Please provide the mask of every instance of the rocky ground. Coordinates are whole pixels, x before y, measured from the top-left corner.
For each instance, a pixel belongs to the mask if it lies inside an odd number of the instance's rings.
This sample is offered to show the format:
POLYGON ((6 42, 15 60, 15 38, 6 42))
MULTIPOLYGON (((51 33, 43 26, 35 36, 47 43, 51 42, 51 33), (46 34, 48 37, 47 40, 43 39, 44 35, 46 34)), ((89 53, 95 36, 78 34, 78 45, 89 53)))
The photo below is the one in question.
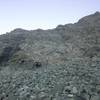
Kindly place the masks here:
POLYGON ((96 65, 90 66, 89 65, 87 61, 87 58, 85 61, 82 59, 73 59, 73 64, 71 60, 67 61, 67 63, 60 65, 42 66, 40 66, 44 68, 39 68, 32 70, 25 70, 21 69, 15 70, 8 67, 4 68, 0 71, 0 99, 3 100, 99 100, 100 98, 100 70, 99 65, 100 67, 100 62, 97 64, 95 61, 96 65), (85 66, 84 63, 85 62, 86 62, 85 66))

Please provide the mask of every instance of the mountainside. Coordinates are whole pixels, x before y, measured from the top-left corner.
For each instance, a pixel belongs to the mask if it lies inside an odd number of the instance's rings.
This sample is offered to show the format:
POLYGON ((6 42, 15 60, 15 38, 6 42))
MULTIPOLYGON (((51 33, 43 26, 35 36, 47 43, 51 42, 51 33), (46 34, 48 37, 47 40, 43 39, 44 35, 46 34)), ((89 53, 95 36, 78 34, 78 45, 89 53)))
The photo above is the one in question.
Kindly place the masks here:
POLYGON ((46 30, 39 29, 30 31, 19 28, 14 30, 9 33, 4 34, 0 36, 0 100, 6 100, 4 99, 11 100, 100 100, 100 12, 95 13, 82 18, 78 22, 73 24, 59 25, 55 28, 54 29, 46 30))

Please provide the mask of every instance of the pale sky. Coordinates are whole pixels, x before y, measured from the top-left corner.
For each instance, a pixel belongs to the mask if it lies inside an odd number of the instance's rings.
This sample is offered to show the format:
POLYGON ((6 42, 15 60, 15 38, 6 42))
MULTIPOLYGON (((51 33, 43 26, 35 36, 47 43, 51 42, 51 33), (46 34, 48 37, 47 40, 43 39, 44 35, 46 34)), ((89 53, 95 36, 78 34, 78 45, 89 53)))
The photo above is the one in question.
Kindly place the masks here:
POLYGON ((81 18, 85 16, 97 12, 95 11, 100 11, 100 0, 0 0, 0 34, 2 34, 10 31, 16 28, 21 28, 31 30, 38 29, 36 28, 48 29, 55 28, 57 25, 62 24, 72 23, 76 22, 81 18))

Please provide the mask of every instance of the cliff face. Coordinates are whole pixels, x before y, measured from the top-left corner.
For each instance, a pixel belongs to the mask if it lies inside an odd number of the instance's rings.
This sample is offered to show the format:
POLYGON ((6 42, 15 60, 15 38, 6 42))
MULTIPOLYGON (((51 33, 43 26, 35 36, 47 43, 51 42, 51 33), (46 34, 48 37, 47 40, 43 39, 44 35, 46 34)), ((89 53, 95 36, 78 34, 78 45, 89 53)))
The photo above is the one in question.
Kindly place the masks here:
MULTIPOLYGON (((100 12, 95 12, 97 13, 82 18, 76 23, 72 24, 60 25, 58 26, 54 29, 48 30, 44 30, 40 29, 28 31, 23 29, 16 29, 12 31, 11 32, 0 36, 0 66, 1 70, 0 75, 1 73, 0 80, 2 84, 1 78, 6 79, 7 82, 8 82, 7 76, 11 77, 15 76, 15 79, 9 80, 12 82, 10 83, 6 83, 11 85, 12 92, 17 85, 17 80, 19 80, 20 86, 24 88, 24 84, 28 88, 32 89, 32 93, 29 93, 29 98, 34 97, 38 98, 37 95, 39 96, 35 90, 37 84, 39 89, 44 88, 45 91, 48 91, 47 94, 44 91, 44 96, 47 96, 44 98, 52 98, 49 100, 53 100, 53 98, 61 98, 59 99, 62 100, 67 100, 63 98, 69 98, 68 95, 73 95, 73 91, 76 89, 78 97, 72 97, 73 99, 78 100, 87 100, 89 99, 85 99, 90 97, 90 100, 92 100, 91 98, 92 89, 94 89, 93 93, 97 95, 98 98, 98 94, 100 91, 100 58, 100 12), (82 92, 86 87, 88 89, 87 90, 85 94, 88 97, 81 97, 82 92), (27 76, 26 81, 27 81, 31 83, 24 83, 25 79, 23 79, 27 76), (15 86, 13 89, 12 85, 14 80, 16 81, 15 84, 14 82, 15 86), (66 86, 68 86, 71 88, 66 90, 66 86), (99 86, 99 90, 98 91, 97 86, 99 86), (21 77, 19 76, 22 76, 22 80, 21 82, 21 77), (36 94, 33 96, 33 92, 36 94), (56 96, 57 92, 58 93, 57 97, 56 96), (76 98, 81 98, 79 99, 74 99, 76 98), (70 91, 70 93, 66 92, 70 91), (52 95, 52 97, 49 96, 52 95), (28 74, 25 73, 27 72, 28 74), (33 78, 34 75, 34 80, 33 78)), ((12 94, 13 97, 19 98, 21 94, 23 91, 27 94, 29 90, 25 89, 27 90, 20 91, 20 93, 15 96, 12 94)), ((3 91, 6 94, 4 90, 4 84, 1 85, 3 89, 0 92, 2 96, 3 91)), ((20 87, 19 87, 17 88, 16 89, 16 93, 19 91, 20 87)), ((95 100, 100 100, 94 97, 96 99, 92 99, 95 100)), ((23 93, 22 98, 24 98, 24 94, 23 93)), ((42 100, 48 100, 46 99, 41 99, 42 100)), ((40 100, 40 99, 36 99, 36 100, 40 100)), ((38 97, 41 98, 43 97, 38 97)))

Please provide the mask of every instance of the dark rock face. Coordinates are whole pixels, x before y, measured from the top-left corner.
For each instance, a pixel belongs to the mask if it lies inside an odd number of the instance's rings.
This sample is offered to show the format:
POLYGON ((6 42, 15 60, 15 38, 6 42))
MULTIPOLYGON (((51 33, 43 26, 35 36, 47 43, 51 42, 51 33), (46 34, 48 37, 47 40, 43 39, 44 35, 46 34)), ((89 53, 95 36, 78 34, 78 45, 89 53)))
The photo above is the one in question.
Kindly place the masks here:
POLYGON ((3 51, 0 56, 0 64, 2 64, 8 62, 13 55, 15 53, 21 49, 18 47, 14 47, 8 46, 4 48, 3 51))
POLYGON ((13 47, 8 47, 4 48, 4 49, 0 57, 0 63, 7 62, 9 59, 11 54, 12 48, 13 47))
POLYGON ((0 36, 0 100, 100 100, 100 12, 95 12, 97 13, 82 18, 78 22, 74 24, 58 25, 55 29, 49 30, 43 30, 41 29, 28 31, 20 28, 14 30, 9 33, 0 36))

